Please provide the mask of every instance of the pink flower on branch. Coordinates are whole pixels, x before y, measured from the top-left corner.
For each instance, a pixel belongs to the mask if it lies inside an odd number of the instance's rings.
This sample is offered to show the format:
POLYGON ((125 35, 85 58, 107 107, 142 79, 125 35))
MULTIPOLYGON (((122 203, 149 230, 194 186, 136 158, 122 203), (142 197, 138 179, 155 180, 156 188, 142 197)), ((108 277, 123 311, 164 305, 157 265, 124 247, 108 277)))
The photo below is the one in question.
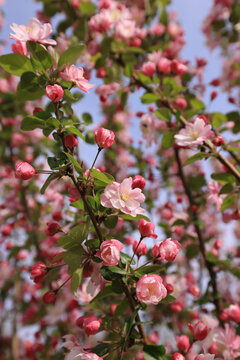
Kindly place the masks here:
POLYGON ((113 266, 118 265, 120 258, 120 250, 124 249, 123 248, 123 244, 119 241, 114 239, 110 240, 108 240, 103 242, 100 247, 100 249, 96 254, 96 256, 100 257, 103 261, 103 265, 106 266, 113 266))
POLYGON ((145 200, 145 196, 142 194, 142 190, 138 188, 132 189, 132 177, 123 180, 122 183, 114 182, 111 184, 107 185, 103 193, 100 198, 101 204, 105 207, 114 209, 118 209, 124 213, 135 217, 138 214, 142 214, 146 211, 139 206, 145 200))
POLYGON ((143 275, 136 285, 136 295, 140 302, 144 302, 144 303, 157 305, 161 300, 167 296, 167 291, 165 287, 162 283, 162 278, 158 275, 154 274, 152 275, 143 275))
POLYGON ((9 27, 15 32, 10 34, 9 38, 21 41, 21 42, 25 42, 29 41, 38 42, 42 44, 49 45, 56 45, 56 41, 52 39, 47 39, 52 33, 52 27, 50 23, 46 23, 42 25, 40 21, 36 18, 31 18, 29 21, 28 26, 22 25, 18 25, 14 23, 9 27))
POLYGON ((211 125, 206 125, 203 119, 197 117, 194 123, 188 123, 184 129, 181 129, 179 133, 174 136, 175 138, 175 142, 178 146, 185 147, 192 147, 198 145, 202 145, 204 141, 210 140, 210 139, 214 137, 214 134, 212 130, 211 132, 211 125))
POLYGON ((96 85, 92 84, 89 84, 87 80, 83 77, 84 71, 82 67, 79 68, 74 65, 71 65, 69 68, 69 65, 67 65, 64 72, 60 72, 59 74, 63 80, 71 82, 75 85, 81 90, 87 93, 89 92, 88 90, 93 88, 96 85))

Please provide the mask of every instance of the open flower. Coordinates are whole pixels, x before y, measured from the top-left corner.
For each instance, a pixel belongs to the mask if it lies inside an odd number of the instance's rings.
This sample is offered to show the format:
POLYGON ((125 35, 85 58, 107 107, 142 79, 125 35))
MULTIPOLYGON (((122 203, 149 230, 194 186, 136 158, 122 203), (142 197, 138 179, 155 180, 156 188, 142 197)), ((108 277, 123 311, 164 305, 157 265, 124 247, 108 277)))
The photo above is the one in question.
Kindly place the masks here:
POLYGON ((59 75, 61 76, 63 80, 67 81, 72 82, 81 90, 87 93, 89 92, 88 90, 93 88, 96 85, 90 84, 87 82, 89 81, 85 79, 83 75, 84 73, 84 71, 82 67, 79 68, 74 65, 71 65, 70 67, 67 65, 64 72, 60 72, 59 75))
POLYGON ((214 135, 213 131, 211 131, 211 125, 206 125, 204 120, 198 117, 197 117, 194 123, 188 123, 185 128, 180 130, 179 134, 174 135, 175 141, 178 146, 185 147, 192 147, 198 145, 202 145, 204 141, 211 139, 214 135))
POLYGON ((21 41, 22 42, 31 41, 38 42, 42 44, 52 45, 56 45, 56 41, 52 39, 45 39, 48 37, 52 34, 52 27, 50 23, 46 23, 42 25, 40 21, 36 18, 31 18, 29 21, 28 26, 22 25, 18 25, 15 23, 11 24, 10 28, 15 32, 10 34, 9 38, 21 41))
POLYGON ((167 291, 165 287, 162 283, 162 278, 158 275, 154 274, 152 275, 143 275, 136 285, 136 295, 140 302, 143 302, 149 304, 154 304, 154 305, 158 304, 161 300, 167 296, 167 291))
POLYGON ((111 184, 107 185, 103 193, 100 198, 101 204, 105 207, 118 209, 122 211, 123 213, 128 214, 135 217, 138 214, 142 214, 146 211, 139 206, 145 200, 145 196, 142 194, 142 190, 138 188, 132 189, 132 177, 124 179, 122 183, 114 182, 111 184))

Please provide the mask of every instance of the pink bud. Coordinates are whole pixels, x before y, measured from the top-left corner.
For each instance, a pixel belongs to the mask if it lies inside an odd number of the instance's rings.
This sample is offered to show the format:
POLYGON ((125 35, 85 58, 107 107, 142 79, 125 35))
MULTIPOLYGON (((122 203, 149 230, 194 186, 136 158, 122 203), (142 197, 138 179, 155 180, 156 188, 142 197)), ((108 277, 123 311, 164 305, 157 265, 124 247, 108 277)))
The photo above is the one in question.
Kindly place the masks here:
POLYGON ((200 295, 200 291, 197 285, 193 284, 191 284, 188 288, 189 293, 191 293, 194 297, 198 297, 200 295))
POLYGON ((176 352, 172 355, 171 360, 185 360, 185 357, 180 353, 176 352))
POLYGON ((141 68, 143 74, 149 77, 152 77, 156 71, 156 65, 152 62, 148 62, 146 63, 142 66, 142 70, 141 68))
POLYGON ((103 261, 103 265, 106 266, 113 266, 118 265, 120 258, 120 250, 124 249, 123 248, 123 244, 119 241, 115 239, 110 239, 112 240, 107 240, 102 243, 100 247, 100 248, 96 254, 96 256, 100 257, 103 261))
POLYGON ((218 96, 218 92, 217 91, 213 91, 211 94, 210 99, 211 97, 211 101, 212 101, 218 96))
POLYGON ((56 222, 49 222, 47 223, 46 234, 52 236, 58 232, 62 230, 61 229, 60 225, 56 222))
POLYGON ((154 223, 153 222, 149 222, 143 219, 140 219, 138 222, 138 228, 140 233, 142 237, 146 237, 157 238, 157 234, 154 233, 155 227, 154 223))
POLYGON ((106 70, 103 66, 99 68, 98 69, 96 75, 96 77, 100 78, 104 78, 106 75, 106 70))
POLYGON ((53 303, 55 302, 57 297, 56 296, 54 292, 53 291, 49 291, 47 292, 43 295, 43 299, 44 303, 49 304, 53 303))
POLYGON ((76 137, 72 135, 67 135, 65 138, 64 143, 65 141, 65 146, 71 149, 72 148, 76 147, 78 143, 78 141, 76 137))
POLYGON ((31 269, 30 274, 31 274, 30 279, 34 281, 36 283, 40 283, 43 279, 45 276, 47 272, 47 268, 45 264, 41 262, 38 263, 38 264, 31 266, 30 271, 31 269))
POLYGON ((93 315, 86 315, 88 316, 83 316, 77 319, 76 323, 80 328, 84 329, 85 333, 88 335, 93 335, 97 333, 101 325, 102 321, 98 319, 93 315))
POLYGON ((110 315, 113 316, 114 316, 116 308, 117 308, 117 305, 115 304, 111 304, 110 307, 110 315))
POLYGON ((101 129, 95 130, 94 136, 95 134, 95 140, 99 148, 106 148, 112 146, 115 142, 115 135, 113 131, 103 128, 99 128, 101 129))
POLYGON ((134 242, 134 238, 131 236, 129 236, 125 238, 124 241, 125 245, 132 245, 134 242))
POLYGON ((221 136, 216 136, 212 141, 212 143, 216 146, 220 146, 224 144, 224 142, 225 142, 223 137, 221 136))
POLYGON ((64 94, 64 90, 63 89, 60 85, 56 84, 54 85, 48 85, 46 88, 46 94, 51 101, 55 102, 59 102, 62 98, 64 94))
POLYGON ((133 190, 135 188, 139 188, 143 190, 145 188, 146 184, 146 180, 140 175, 137 175, 133 177, 132 186, 133 190))
POLYGON ((18 54, 24 55, 27 56, 27 48, 26 43, 19 40, 17 40, 17 42, 11 45, 11 50, 12 48, 13 53, 18 54))
POLYGON ((19 178, 23 180, 27 180, 31 178, 35 173, 35 169, 29 164, 27 162, 17 161, 16 165, 15 166, 16 171, 15 173, 17 178, 19 178))
POLYGON ((180 335, 182 336, 176 336, 175 339, 178 350, 185 353, 187 352, 190 346, 189 337, 185 335, 180 335))
POLYGON ((187 69, 187 67, 183 64, 182 64, 178 61, 177 60, 173 60, 171 63, 171 71, 176 74, 179 75, 184 75, 186 73, 187 69))
POLYGON ((171 240, 171 238, 169 238, 160 243, 159 248, 159 253, 162 261, 163 260, 170 261, 174 261, 181 247, 180 243, 176 240, 171 240))
POLYGON ((169 73, 171 70, 171 61, 164 57, 160 58, 157 65, 158 69, 159 72, 164 73, 169 73))
POLYGON ((175 105, 176 109, 184 110, 187 106, 187 101, 185 99, 181 98, 175 100, 175 105))
POLYGON ((200 340, 200 341, 205 339, 208 334, 210 330, 211 329, 206 326, 203 321, 198 321, 193 325, 189 323, 188 326, 191 331, 193 335, 196 340, 200 340))
POLYGON ((233 304, 227 309, 226 310, 228 315, 231 320, 237 323, 239 323, 240 321, 240 308, 238 304, 233 304))
POLYGON ((145 243, 143 242, 140 243, 138 247, 138 243, 139 243, 138 241, 134 241, 133 248, 133 250, 137 255, 139 257, 147 254, 147 249, 145 243), (136 253, 135 251, 136 249, 136 253))

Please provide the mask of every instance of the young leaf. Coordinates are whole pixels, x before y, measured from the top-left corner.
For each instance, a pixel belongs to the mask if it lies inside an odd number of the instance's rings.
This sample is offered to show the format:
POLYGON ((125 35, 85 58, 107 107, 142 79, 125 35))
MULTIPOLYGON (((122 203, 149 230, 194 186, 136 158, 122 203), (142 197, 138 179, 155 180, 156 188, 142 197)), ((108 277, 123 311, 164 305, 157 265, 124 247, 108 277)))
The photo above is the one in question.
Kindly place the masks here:
POLYGON ((196 161, 204 158, 208 158, 209 156, 209 155, 203 152, 199 152, 201 153, 198 153, 192 156, 184 162, 183 166, 189 165, 190 164, 196 161))
POLYGON ((162 147, 163 149, 167 149, 171 147, 174 143, 174 136, 173 132, 168 132, 164 133, 162 140, 162 147))
POLYGON ((40 193, 43 194, 44 194, 44 193, 49 185, 50 185, 51 182, 56 179, 59 175, 60 174, 50 174, 44 184, 40 190, 40 193))
POLYGON ((35 42, 29 41, 27 41, 27 48, 31 56, 31 61, 33 65, 34 68, 39 71, 48 69, 52 67, 53 65, 53 59, 49 52, 43 47, 39 44, 35 42))
POLYGON ((79 268, 75 270, 72 275, 71 284, 71 289, 76 297, 77 297, 77 291, 81 283, 82 279, 83 272, 83 268, 79 268))
POLYGON ((169 110, 165 108, 160 108, 155 111, 155 114, 158 118, 167 122, 170 122, 171 120, 172 115, 171 114, 170 110, 169 110))
POLYGON ((70 154, 66 152, 63 152, 71 161, 75 168, 78 173, 80 174, 84 171, 83 170, 80 165, 74 157, 70 154))
POLYGON ((90 172, 93 177, 93 178, 97 179, 106 184, 113 184, 111 183, 115 180, 114 179, 110 174, 100 172, 100 171, 93 169, 91 169, 90 172))
POLYGON ((33 72, 34 70, 31 63, 30 58, 29 60, 26 56, 19 54, 6 54, 8 55, 4 55, 0 56, 0 64, 5 71, 9 73, 15 75, 20 76, 25 72, 29 72, 27 71, 33 72))
POLYGON ((142 103, 145 104, 149 104, 154 102, 158 100, 159 100, 159 95, 152 93, 145 93, 142 97, 141 95, 141 99, 140 97, 142 103))
POLYGON ((35 130, 33 129, 39 128, 43 129, 45 126, 45 121, 38 118, 39 117, 33 116, 26 116, 22 121, 21 126, 21 130, 28 131, 35 130))
POLYGON ((68 48, 60 57, 58 63, 58 67, 62 66, 63 65, 71 65, 75 63, 79 57, 81 53, 85 47, 85 45, 81 44, 68 48))

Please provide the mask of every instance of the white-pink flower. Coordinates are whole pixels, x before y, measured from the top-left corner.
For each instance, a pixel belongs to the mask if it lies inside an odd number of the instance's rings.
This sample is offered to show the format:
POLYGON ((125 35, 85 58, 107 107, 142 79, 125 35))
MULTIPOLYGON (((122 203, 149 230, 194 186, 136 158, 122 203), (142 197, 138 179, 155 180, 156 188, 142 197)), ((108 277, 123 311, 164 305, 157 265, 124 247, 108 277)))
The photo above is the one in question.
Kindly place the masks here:
POLYGON ((106 266, 111 266, 118 265, 120 258, 120 250, 124 249, 123 248, 123 244, 119 241, 115 239, 110 239, 112 240, 107 240, 102 243, 100 247, 100 249, 96 254, 96 256, 100 257, 103 261, 103 265, 106 266))
POLYGON ((152 142, 153 141, 157 142, 156 141, 154 137, 155 127, 153 116, 149 114, 144 114, 141 119, 140 124, 140 129, 142 133, 143 138, 146 140, 146 147, 147 147, 151 146, 152 142))
POLYGON ((211 131, 211 125, 206 125, 203 119, 197 117, 194 123, 188 123, 184 129, 181 129, 179 133, 174 136, 175 138, 175 142, 178 146, 185 147, 192 147, 194 146, 203 144, 204 141, 211 139, 214 135, 213 131, 211 131))
POLYGON ((62 78, 63 80, 67 81, 72 82, 81 90, 87 93, 89 92, 88 90, 93 88, 96 85, 92 84, 89 84, 87 80, 83 77, 84 71, 82 67, 79 68, 74 65, 71 65, 69 68, 69 65, 67 65, 64 72, 60 72, 59 74, 62 78))
POLYGON ((211 203, 216 205, 218 213, 221 209, 221 206, 226 195, 220 194, 219 194, 222 187, 222 185, 216 181, 214 180, 210 180, 207 187, 209 192, 208 199, 210 202, 211 203))
POLYGON ((143 302, 149 304, 154 304, 154 305, 158 304, 161 300, 167 296, 167 291, 165 287, 162 283, 162 278, 158 275, 154 274, 152 275, 143 275, 136 285, 136 295, 140 302, 143 302))
POLYGON ((10 28, 15 32, 10 34, 9 38, 21 41, 21 42, 32 41, 50 45, 56 45, 56 41, 52 39, 47 39, 52 33, 52 27, 50 23, 46 23, 42 25, 40 21, 36 18, 31 18, 29 21, 28 26, 22 25, 18 25, 15 23, 11 24, 10 28))
POLYGON ((107 185, 104 191, 101 195, 100 199, 102 206, 110 208, 118 209, 124 213, 135 217, 138 214, 142 214, 146 211, 139 206, 145 200, 145 196, 143 195, 142 190, 138 188, 132 189, 132 178, 130 177, 123 180, 122 183, 114 182, 111 184, 107 185))

